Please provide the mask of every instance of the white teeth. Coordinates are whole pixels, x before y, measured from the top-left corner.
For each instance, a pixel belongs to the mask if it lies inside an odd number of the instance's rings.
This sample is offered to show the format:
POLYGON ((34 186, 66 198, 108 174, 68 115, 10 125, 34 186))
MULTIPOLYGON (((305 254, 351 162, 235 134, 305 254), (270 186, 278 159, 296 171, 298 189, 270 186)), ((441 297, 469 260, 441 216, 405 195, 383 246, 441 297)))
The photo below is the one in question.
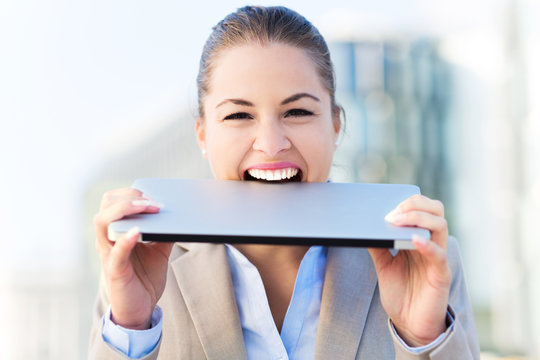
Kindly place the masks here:
POLYGON ((294 176, 298 174, 299 169, 295 168, 285 168, 281 169, 271 170, 253 169, 249 169, 248 172, 251 176, 257 179, 261 179, 269 181, 276 181, 285 179, 289 179, 294 176))

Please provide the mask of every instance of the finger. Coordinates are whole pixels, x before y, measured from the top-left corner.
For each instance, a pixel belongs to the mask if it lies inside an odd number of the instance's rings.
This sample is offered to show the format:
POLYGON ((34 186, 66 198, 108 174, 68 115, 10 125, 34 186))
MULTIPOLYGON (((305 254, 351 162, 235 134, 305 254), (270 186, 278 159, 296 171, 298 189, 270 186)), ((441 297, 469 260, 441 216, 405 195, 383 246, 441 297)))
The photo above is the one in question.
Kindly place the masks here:
POLYGON ((101 209, 105 208, 116 202, 120 199, 131 198, 136 199, 138 198, 143 199, 144 195, 141 191, 133 188, 119 188, 121 189, 116 189, 108 191, 104 194, 101 201, 100 208, 101 209))
POLYGON ((104 194, 101 204, 101 208, 107 207, 116 202, 120 200, 126 199, 128 198, 134 200, 138 199, 145 200, 154 200, 153 198, 137 189, 131 188, 124 188, 112 190, 104 194))
POLYGON ((117 275, 124 274, 126 268, 130 261, 131 252, 139 239, 140 235, 138 227, 134 227, 127 232, 124 236, 120 237, 111 250, 109 256, 109 268, 110 274, 115 274, 117 275))
POLYGON ((164 207, 164 204, 156 201, 143 198, 144 199, 137 199, 130 201, 133 206, 143 207, 144 208, 143 212, 155 212, 164 207))
POLYGON ((413 234, 412 241, 418 251, 429 265, 430 264, 435 273, 437 279, 441 279, 442 284, 437 285, 449 285, 450 271, 446 251, 435 243, 416 234, 413 234))
POLYGON ((98 244, 95 244, 99 251, 106 251, 110 249, 111 244, 108 238, 108 227, 111 222, 118 220, 128 215, 145 212, 148 213, 154 213, 159 212, 159 209, 164 205, 151 200, 123 200, 125 201, 118 202, 102 210, 95 216, 94 220, 95 228, 98 244))
POLYGON ((106 258, 114 243, 108 239, 107 232, 108 223, 103 218, 103 214, 100 212, 94 216, 93 222, 94 224, 94 230, 96 235, 95 242, 95 247, 99 256, 102 261, 106 258))
POLYGON ((427 212, 439 216, 444 217, 444 206, 442 202, 438 200, 431 199, 423 195, 416 194, 410 197, 402 202, 393 210, 388 214, 396 214, 415 210, 427 212))
POLYGON ((447 231, 447 222, 445 218, 438 216, 422 211, 408 211, 410 212, 402 213, 398 214, 389 219, 391 224, 398 226, 416 226, 428 229, 429 230, 437 232, 442 232, 447 231))
POLYGON ((421 211, 409 211, 409 212, 397 214, 390 219, 390 223, 396 226, 414 226, 426 229, 432 231, 432 240, 436 242, 440 246, 446 249, 447 245, 448 231, 448 225, 445 218, 421 211))

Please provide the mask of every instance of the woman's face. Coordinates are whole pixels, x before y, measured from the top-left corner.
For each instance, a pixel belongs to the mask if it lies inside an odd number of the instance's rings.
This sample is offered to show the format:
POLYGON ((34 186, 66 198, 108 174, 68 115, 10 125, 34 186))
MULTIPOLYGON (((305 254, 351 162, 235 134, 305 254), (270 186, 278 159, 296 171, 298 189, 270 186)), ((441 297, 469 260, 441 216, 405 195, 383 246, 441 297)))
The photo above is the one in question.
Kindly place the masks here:
POLYGON ((203 102, 205 118, 197 121, 196 130, 200 147, 205 151, 216 179, 238 180, 291 181, 325 182, 328 177, 340 129, 339 114, 332 112, 329 93, 323 86, 314 63, 303 50, 288 45, 275 44, 266 46, 252 45, 240 46, 225 50, 216 57, 207 95, 203 102))

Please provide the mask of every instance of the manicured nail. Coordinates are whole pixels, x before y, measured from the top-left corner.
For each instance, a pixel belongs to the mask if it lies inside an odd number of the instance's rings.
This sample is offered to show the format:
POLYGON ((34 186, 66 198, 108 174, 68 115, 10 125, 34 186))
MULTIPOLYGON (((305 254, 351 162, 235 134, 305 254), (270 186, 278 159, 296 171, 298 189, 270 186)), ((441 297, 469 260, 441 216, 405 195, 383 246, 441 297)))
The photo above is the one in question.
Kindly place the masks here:
POLYGON ((141 197, 148 200, 154 200, 153 198, 146 194, 142 194, 142 195, 141 197))
POLYGON ((150 206, 154 207, 161 208, 165 205, 161 203, 153 200, 135 200, 131 202, 133 206, 150 206))
POLYGON ((152 200, 150 200, 149 205, 150 206, 158 208, 163 208, 164 206, 164 204, 160 202, 152 200))
POLYGON ((402 213, 396 210, 394 210, 390 212, 390 213, 386 215, 385 220, 389 222, 394 224, 398 224, 402 222, 405 218, 405 214, 402 213))
POLYGON ((398 213, 397 209, 395 209, 391 211, 385 216, 385 221, 393 223, 396 216, 398 213))
POLYGON ((427 244, 428 240, 416 234, 413 234, 412 236, 412 240, 413 244, 418 245, 421 247, 423 247, 427 244))
POLYGON ((406 215, 402 213, 399 213, 394 216, 393 223, 399 225, 403 223, 404 223, 405 219, 406 219, 406 215))
POLYGON ((139 234, 139 228, 140 227, 136 226, 132 228, 125 234, 126 238, 131 238, 138 234, 139 234))

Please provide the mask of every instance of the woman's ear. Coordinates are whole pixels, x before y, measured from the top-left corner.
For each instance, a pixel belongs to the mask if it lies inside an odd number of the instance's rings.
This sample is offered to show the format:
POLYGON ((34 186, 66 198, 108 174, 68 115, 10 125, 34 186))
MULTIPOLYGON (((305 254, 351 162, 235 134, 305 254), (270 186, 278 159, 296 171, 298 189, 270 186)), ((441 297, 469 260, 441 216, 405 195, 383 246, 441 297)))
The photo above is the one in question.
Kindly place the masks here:
POLYGON ((342 127, 342 114, 343 110, 341 106, 337 105, 336 105, 333 112, 333 116, 332 118, 334 130, 334 137, 335 135, 334 141, 336 145, 337 146, 340 134, 342 127))
POLYGON ((195 126, 195 130, 198 143, 202 153, 202 157, 207 158, 206 143, 206 138, 204 120, 203 118, 199 116, 196 120, 195 126))

